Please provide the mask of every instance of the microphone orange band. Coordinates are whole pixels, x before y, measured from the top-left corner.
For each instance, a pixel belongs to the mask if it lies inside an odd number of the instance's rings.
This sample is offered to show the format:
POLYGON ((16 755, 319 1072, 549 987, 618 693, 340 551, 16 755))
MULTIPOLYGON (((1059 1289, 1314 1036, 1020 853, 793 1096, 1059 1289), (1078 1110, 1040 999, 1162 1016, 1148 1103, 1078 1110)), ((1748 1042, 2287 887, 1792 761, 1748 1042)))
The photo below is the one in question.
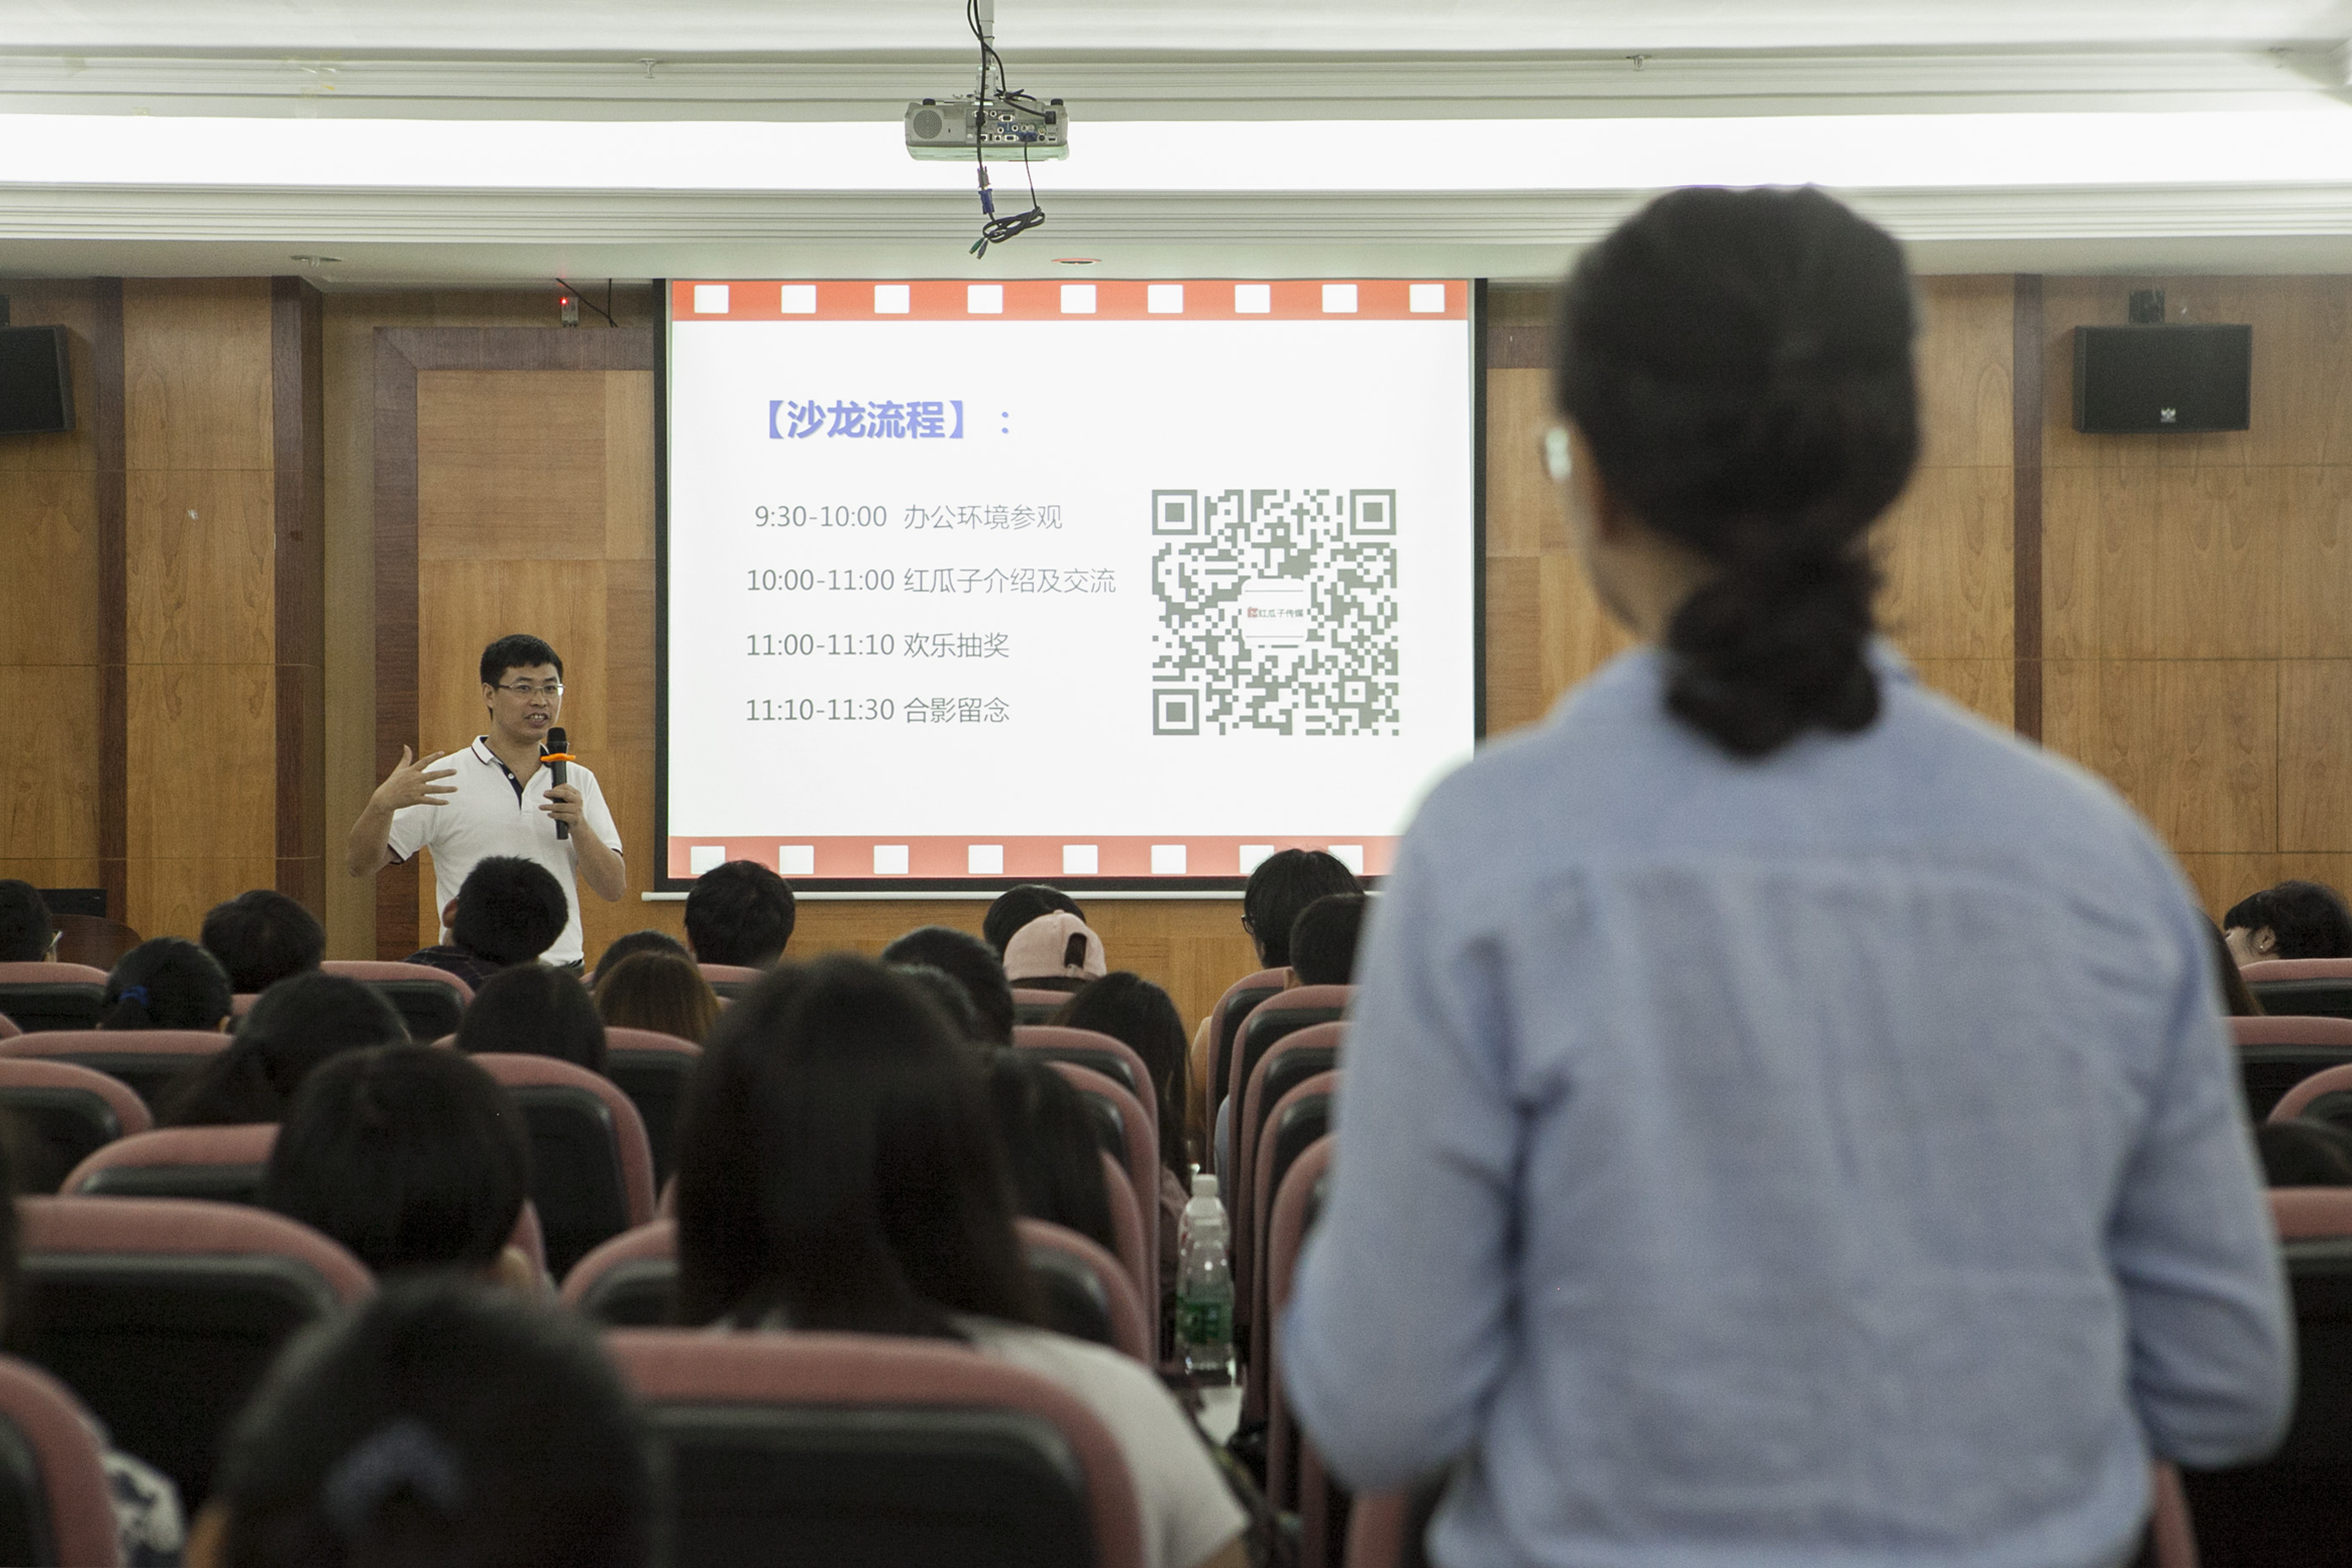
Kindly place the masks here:
POLYGON ((579 760, 575 755, 567 752, 560 753, 542 753, 540 760, 543 763, 568 763, 579 760))

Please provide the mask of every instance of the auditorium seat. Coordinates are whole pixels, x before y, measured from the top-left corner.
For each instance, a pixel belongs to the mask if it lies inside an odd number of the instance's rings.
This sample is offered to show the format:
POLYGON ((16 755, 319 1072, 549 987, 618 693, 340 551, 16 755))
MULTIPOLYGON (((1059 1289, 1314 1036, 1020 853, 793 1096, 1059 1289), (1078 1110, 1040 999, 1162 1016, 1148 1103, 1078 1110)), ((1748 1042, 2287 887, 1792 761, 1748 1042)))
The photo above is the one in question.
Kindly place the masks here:
POLYGON ((429 1042, 457 1030, 464 1009, 472 1001, 472 988, 455 973, 430 966, 396 962, 328 959, 320 963, 321 971, 365 982, 377 989, 400 1015, 412 1041, 429 1042))
MULTIPOLYGON (((1062 1060, 1048 1064, 1076 1088, 1092 1109, 1102 1134, 1105 1151, 1119 1167, 1139 1210, 1145 1253, 1155 1259, 1158 1255, 1160 1158, 1157 1118, 1136 1097, 1102 1074, 1062 1060)), ((1155 1285, 1149 1292, 1156 1300, 1155 1285)))
POLYGON ((746 993, 770 972, 760 967, 713 963, 702 963, 698 966, 704 979, 719 997, 731 1000, 746 993))
POLYGON ((1253 1251, 1245 1284, 1239 1257, 1235 1258, 1237 1337, 1246 1342, 1252 1352, 1245 1378, 1243 1418, 1246 1421, 1266 1420, 1271 1354, 1259 1353, 1269 1345, 1267 1313, 1270 1310, 1272 1208, 1282 1185, 1297 1162, 1333 1128, 1332 1106, 1341 1075, 1334 1072, 1316 1076, 1292 1089, 1271 1113, 1260 1136, 1259 1158, 1265 1162, 1254 1200, 1259 1206, 1253 1251))
POLYGON ((677 1163, 677 1128, 691 1079, 703 1049, 692 1041, 656 1031, 621 1026, 606 1027, 607 1057, 604 1075, 623 1090, 638 1110, 648 1140, 656 1187, 667 1181, 677 1163))
POLYGON ((1043 988, 1014 986, 1012 990, 1016 1026, 1045 1026, 1070 1000, 1072 993, 1043 988))
POLYGON ((33 1197, 21 1199, 22 1307, 9 1326, 21 1353, 66 1383, 104 1424, 116 1445, 155 1466, 174 1480, 191 1514, 205 1499, 221 1435, 291 1333, 373 1291, 369 1272, 343 1248, 304 1226, 250 1206, 167 1199, 33 1197))
POLYGON ((2272 1122, 2305 1119, 2333 1122, 2352 1131, 2352 1061, 2325 1068, 2297 1080, 2272 1108, 2265 1119, 2272 1122))
POLYGON ((89 1415, 69 1389, 34 1364, 0 1356, 0 1563, 113 1568, 123 1561, 99 1440, 89 1415))
POLYGON ((178 1198, 247 1204, 255 1203, 278 1130, 275 1122, 234 1125, 178 1127, 142 1131, 117 1140, 94 1152, 68 1175, 59 1190, 67 1195, 95 1197, 178 1198))
POLYGON ((2297 959, 2263 961, 2242 966, 2241 976, 2267 1014, 2273 1016, 2319 1016, 2352 1019, 2352 959, 2297 959))
POLYGON ((676 1568, 832 1568, 840 1564, 955 1564, 957 1568, 1140 1568, 1146 1561, 1135 1488, 1111 1435, 1081 1402, 1047 1380, 963 1348, 933 1342, 839 1334, 709 1333, 622 1329, 605 1336, 612 1356, 647 1408, 658 1441, 667 1449, 675 1513, 670 1537, 676 1568))
MULTIPOLYGON (((1224 1096, 1238 1100, 1259 1060, 1274 1042, 1311 1025, 1343 1019, 1354 988, 1343 985, 1298 986, 1264 1001, 1244 1019, 1227 1066, 1227 1080, 1223 1086, 1224 1096)), ((1243 1157, 1238 1138, 1232 1146, 1237 1163, 1243 1157)))
POLYGON ((1283 1097, 1304 1081, 1336 1068, 1347 1024, 1333 1019, 1284 1034, 1260 1058, 1241 1097, 1233 1130, 1234 1173, 1229 1198, 1237 1300, 1246 1301, 1263 1219, 1272 1202, 1272 1184, 1258 1178, 1257 1148, 1268 1117, 1283 1097))
POLYGON ((607 1239, 582 1258, 562 1278, 561 1300, 605 1327, 656 1327, 671 1321, 676 1276, 676 1222, 663 1216, 607 1239))
POLYGON ((1291 1300, 1298 1258, 1324 1198, 1326 1180, 1336 1142, 1326 1135, 1306 1146, 1289 1166, 1270 1206, 1266 1229, 1265 1268, 1267 1311, 1266 1352, 1263 1372, 1253 1366, 1253 1375, 1261 1377, 1267 1391, 1267 1463, 1265 1489, 1269 1501, 1277 1509, 1296 1510, 1299 1506, 1294 1455, 1295 1434, 1280 1379, 1280 1317, 1291 1300))
POLYGON ((0 1058, 64 1061, 101 1072, 128 1085, 152 1110, 165 1090, 183 1074, 226 1048, 231 1037, 217 1032, 199 1030, 113 1030, 65 1029, 31 1032, 0 1042, 0 1058))
POLYGON ((1017 1048, 1034 1051, 1048 1059, 1066 1062, 1093 1069, 1118 1083, 1148 1108, 1154 1105, 1157 1098, 1147 1066, 1132 1047, 1116 1037, 1091 1030, 1044 1024, 1022 1024, 1013 1030, 1013 1045, 1017 1048))
POLYGON ((5 1016, 22 1032, 88 1029, 95 1024, 102 1005, 107 972, 88 966, 57 963, 0 963, 0 1016, 5 1016))
POLYGON ((15 1037, 23 1032, 14 1022, 4 1015, 0 1015, 0 1038, 15 1037))
POLYGON ((1225 1096, 1231 1056, 1239 1026, 1249 1012, 1286 988, 1291 976, 1286 967, 1257 971, 1236 981, 1221 996, 1211 1011, 1207 1076, 1203 1092, 1208 1127, 1213 1128, 1218 1108, 1225 1096))
POLYGON ((236 1019, 241 1019, 248 1014, 259 996, 259 993, 235 993, 232 997, 231 1016, 236 1019))
POLYGON ((14 1152, 17 1189, 24 1192, 55 1193, 68 1173, 96 1150, 121 1137, 147 1131, 153 1123, 148 1107, 128 1085, 100 1072, 62 1060, 0 1057, 0 1106, 12 1119, 19 1133, 14 1152))
POLYGON ((548 1266, 558 1279, 599 1242, 654 1218, 653 1165, 642 1119, 626 1095, 609 1080, 577 1066, 551 1058, 509 1053, 480 1053, 470 1058, 507 1088, 523 1115, 532 1147, 532 1194, 544 1232, 548 1266))
POLYGON ((2201 1568, 2336 1568, 2352 1555, 2352 1188, 2281 1188, 2268 1195, 2282 1246, 2296 1320, 2298 1384, 2293 1421, 2279 1449, 2256 1463, 2214 1471, 2186 1471, 2183 1478, 2201 1568))
POLYGON ((1023 1215, 1015 1221, 1026 1259, 1039 1281, 1046 1311, 1045 1325, 1061 1332, 1117 1349, 1149 1366, 1156 1365, 1153 1328, 1124 1264, 1091 1239, 1063 1226, 1023 1215))
POLYGON ((2302 1081, 2328 1068, 2352 1063, 2352 1019, 2308 1016, 2233 1017, 2228 1020, 2237 1050, 2240 1072, 2250 1116, 2258 1121, 2268 1116, 2284 1095, 2302 1081))
MULTIPOLYGON (((1160 1300, 1158 1252, 1155 1244, 1147 1245, 1147 1235, 1135 1193, 1118 1163, 1107 1151, 1100 1155, 1114 1237, 1114 1252, 1131 1275, 1141 1300, 1156 1302, 1160 1300)), ((1150 1206, 1156 1220, 1156 1195, 1150 1206)))

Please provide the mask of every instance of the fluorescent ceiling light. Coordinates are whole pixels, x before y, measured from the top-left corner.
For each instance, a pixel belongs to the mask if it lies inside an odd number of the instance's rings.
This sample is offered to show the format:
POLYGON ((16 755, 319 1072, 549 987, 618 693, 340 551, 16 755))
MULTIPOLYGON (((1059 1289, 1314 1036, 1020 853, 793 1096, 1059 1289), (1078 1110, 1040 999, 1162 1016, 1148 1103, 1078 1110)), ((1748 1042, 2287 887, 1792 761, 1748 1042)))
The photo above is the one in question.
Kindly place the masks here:
MULTIPOLYGON (((2334 104, 2299 110, 2121 113, 2019 113, 1540 120, 1085 122, 1075 126, 1071 159, 1038 170, 1041 192, 1302 191, 1315 192, 1643 190, 1682 184, 1818 184, 1848 189, 2352 183, 2352 107, 2334 104)), ((0 184, 593 190, 969 191, 970 169, 908 159, 898 122, 828 122, 318 120, 0 114, 0 144, 10 149, 0 184)))

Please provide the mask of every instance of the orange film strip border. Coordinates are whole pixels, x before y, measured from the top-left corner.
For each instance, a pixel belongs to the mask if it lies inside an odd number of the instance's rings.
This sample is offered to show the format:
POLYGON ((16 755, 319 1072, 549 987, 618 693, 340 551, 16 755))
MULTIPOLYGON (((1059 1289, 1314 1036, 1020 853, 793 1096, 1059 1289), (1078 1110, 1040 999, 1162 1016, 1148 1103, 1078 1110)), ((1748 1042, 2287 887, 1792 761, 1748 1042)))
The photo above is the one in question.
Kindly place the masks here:
POLYGON ((1467 320, 1472 284, 1465 279, 1205 279, 1160 280, 1103 279, 1079 281, 1021 279, 991 283, 957 280, 675 280, 670 284, 674 321, 1153 320, 1157 321, 1328 321, 1467 320))
POLYGON ((980 836, 896 837, 688 836, 673 834, 667 843, 667 876, 689 879, 730 859, 751 859, 789 877, 829 879, 1055 879, 1080 875, 1123 879, 1245 876, 1265 856, 1287 847, 1332 852, 1360 875, 1384 875, 1391 868, 1399 839, 1392 836, 1348 838, 1150 837, 989 837, 980 836))

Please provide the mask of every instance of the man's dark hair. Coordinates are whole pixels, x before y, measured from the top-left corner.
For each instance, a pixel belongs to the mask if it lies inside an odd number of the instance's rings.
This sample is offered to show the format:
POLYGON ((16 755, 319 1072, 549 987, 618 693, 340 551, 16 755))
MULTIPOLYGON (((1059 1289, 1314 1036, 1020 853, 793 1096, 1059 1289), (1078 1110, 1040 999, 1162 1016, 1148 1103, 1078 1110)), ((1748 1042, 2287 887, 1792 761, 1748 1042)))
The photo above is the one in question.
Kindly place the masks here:
POLYGON ((928 965, 945 972, 965 989, 978 1020, 978 1039, 982 1044, 1010 1045, 1016 1015, 1011 989, 1000 958, 982 940, 953 928, 928 925, 904 934, 883 949, 882 963, 894 965, 928 965))
POLYGON ((698 1065, 678 1137, 677 1314, 682 1323, 759 1321, 777 1310, 796 1328, 961 1338, 951 1313, 1037 1321, 1036 1290, 1016 1238, 1005 1157, 971 1052, 918 985, 887 967, 856 955, 833 954, 807 967, 775 970, 730 1008, 698 1065))
POLYGON ((2224 928, 2273 931, 2277 942, 2273 956, 2281 959, 2352 957, 2352 916, 2340 895, 2323 883, 2291 879, 2242 900, 2226 913, 2221 922, 2224 928))
POLYGON ((490 857, 480 860, 468 873, 458 892, 451 931, 454 943, 495 964, 509 965, 534 961, 561 937, 569 921, 569 907, 562 886, 546 868, 521 857, 490 857))
POLYGON ((1351 984, 1362 922, 1368 909, 1367 896, 1357 894, 1328 894, 1307 905, 1294 921, 1290 941, 1290 963, 1300 984, 1351 984))
POLYGON ((210 952, 183 938, 159 937, 142 942, 118 960, 108 978, 97 1026, 100 1029, 161 1029, 213 1030, 230 1015, 233 1003, 229 976, 210 952))
POLYGON ((2352 1186, 2352 1135, 2335 1124, 2307 1118, 2260 1124, 2255 1130, 2256 1149, 2268 1185, 2273 1187, 2352 1186))
POLYGON ((504 674, 510 669, 551 665, 556 669, 559 682, 563 675, 562 661, 551 645, 537 637, 526 634, 509 634, 492 642, 484 649, 480 662, 480 679, 482 684, 494 686, 501 684, 504 674))
POLYGON ((1292 848, 1279 851, 1261 862, 1249 877, 1243 897, 1243 925, 1255 941, 1263 968, 1280 968, 1291 963, 1289 944, 1292 927, 1301 910, 1317 899, 1333 893, 1360 893, 1360 882, 1345 865, 1328 853, 1292 848))
POLYGON ((585 986, 568 971, 540 964, 520 964, 503 969, 485 981, 465 1009, 457 1036, 457 1049, 469 1054, 509 1053, 547 1056, 603 1074, 608 1058, 604 1022, 585 986))
POLYGON ((1066 912, 1085 921, 1085 911, 1066 892, 1044 884, 1020 884, 1005 890, 992 902, 982 921, 982 939, 1001 958, 1014 934, 1032 921, 1052 912, 1066 912))
POLYGON ((647 927, 616 938, 605 948, 594 969, 600 973, 615 966, 623 960, 642 952, 663 952, 691 960, 692 955, 684 943, 666 932, 647 927))
POLYGON ((993 1052, 986 1076, 990 1102, 1010 1164, 1016 1204, 1022 1215, 1071 1228, 1115 1252, 1116 1243, 1096 1121, 1081 1094, 1049 1063, 1025 1050, 993 1052))
POLYGON ((950 973, 929 963, 893 963, 890 968, 924 990, 954 1026, 959 1037, 971 1043, 981 1040, 982 1027, 969 991, 950 973))
POLYGON ((1189 1177, 1186 1121, 1189 1068, 1189 1038, 1173 1001, 1162 987, 1131 972, 1112 972, 1088 984, 1055 1014, 1053 1022, 1065 1026, 1091 1030, 1124 1042, 1137 1052, 1151 1079, 1157 1101, 1162 1161, 1180 1180, 1189 1177))
POLYGON ((375 988, 346 976, 311 971, 282 981, 263 994, 240 1023, 227 1049, 195 1067, 165 1089, 158 1120, 160 1126, 213 1125, 278 1121, 296 1090, 316 1067, 342 1051, 407 1041, 408 1035, 400 1016, 375 988))
POLYGON ((228 1568, 353 1568, 362 1563, 463 1568, 495 1563, 515 1568, 643 1568, 652 1561, 663 1494, 647 1425, 585 1321, 478 1282, 443 1275, 392 1280, 372 1300, 303 1333, 284 1352, 231 1430, 212 1494, 228 1512, 221 1561, 228 1568))
POLYGON ((214 907, 205 916, 200 931, 201 945, 217 959, 227 973, 235 993, 257 994, 282 978, 319 967, 325 948, 325 931, 316 917, 296 899, 274 889, 256 888, 214 907))
POLYGON ((440 1267, 488 1270, 506 1246, 530 1188, 530 1151, 520 1111, 504 1089, 465 1055, 436 1047, 406 1044, 346 1052, 310 1073, 289 1104, 260 1187, 258 1204, 318 1229, 348 1248, 379 1276, 398 1268, 440 1267))
POLYGON ((780 875, 753 860, 732 859, 697 878, 685 900, 685 928, 693 956, 699 963, 764 968, 777 962, 788 942, 796 921, 795 897, 789 883, 780 875))
POLYGON ((33 885, 19 879, 0 879, 0 963, 41 962, 49 955, 57 929, 44 900, 33 885))
POLYGON ((1665 708, 1734 757, 1762 758, 1811 728, 1846 734, 1869 727, 1879 712, 1878 684, 1866 658, 1877 579, 1867 531, 1904 490, 1919 449, 1913 287, 1897 241, 1819 189, 1684 188, 1657 197, 1580 258, 1555 310, 1554 399, 1582 436, 1600 479, 1641 526, 1704 557, 1715 572, 1679 605, 1663 633, 1665 708))

